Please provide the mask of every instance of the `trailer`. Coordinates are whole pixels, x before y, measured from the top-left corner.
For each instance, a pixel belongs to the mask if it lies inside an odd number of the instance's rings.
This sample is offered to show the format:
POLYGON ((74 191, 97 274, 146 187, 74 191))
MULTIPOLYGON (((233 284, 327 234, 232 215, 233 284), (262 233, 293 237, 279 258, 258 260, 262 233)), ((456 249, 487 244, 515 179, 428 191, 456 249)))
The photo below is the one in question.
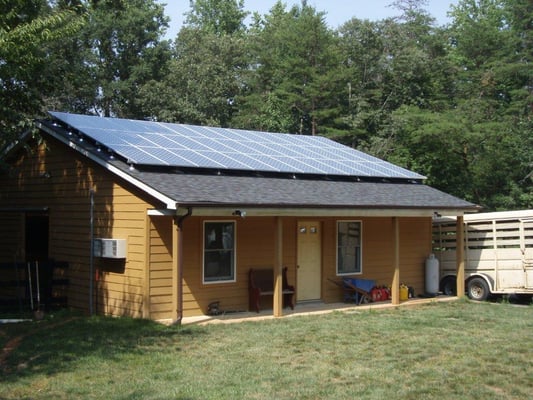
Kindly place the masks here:
MULTIPOLYGON (((465 287, 467 295, 470 299, 482 301, 493 295, 504 295, 533 296, 533 210, 512 211, 474 214, 464 216, 464 241, 465 287)), ((445 217, 433 219, 433 251, 439 262, 439 288, 445 295, 455 295, 457 278, 456 241, 456 217, 445 217)))

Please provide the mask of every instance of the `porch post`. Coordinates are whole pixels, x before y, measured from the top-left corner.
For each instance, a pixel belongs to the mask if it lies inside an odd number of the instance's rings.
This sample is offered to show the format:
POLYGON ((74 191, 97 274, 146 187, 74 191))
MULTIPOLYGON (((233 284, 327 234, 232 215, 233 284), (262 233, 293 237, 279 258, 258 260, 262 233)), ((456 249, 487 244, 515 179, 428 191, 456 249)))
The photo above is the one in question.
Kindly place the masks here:
POLYGON ((282 244, 283 238, 283 222, 281 217, 276 217, 275 222, 275 233, 274 237, 275 243, 275 251, 274 274, 274 284, 273 307, 273 313, 274 317, 282 317, 283 301, 282 275, 283 261, 283 248, 282 244))
POLYGON ((172 282, 172 306, 175 311, 175 317, 173 322, 180 325, 183 317, 183 287, 182 283, 183 271, 183 236, 182 227, 183 221, 188 214, 184 217, 174 217, 173 220, 172 249, 172 273, 173 277, 172 282))
POLYGON ((400 263, 399 250, 400 248, 399 243, 400 239, 399 234, 399 217, 393 217, 393 243, 394 261, 393 259, 394 267, 394 271, 391 292, 391 301, 394 306, 400 304, 400 297, 399 293, 400 287, 400 263))
POLYGON ((456 267, 457 283, 456 281, 457 295, 459 297, 464 297, 465 291, 465 271, 464 248, 464 216, 458 216, 456 222, 456 267))
POLYGON ((151 231, 151 219, 147 212, 145 215, 145 231, 144 254, 144 262, 145 266, 143 280, 143 291, 142 314, 142 318, 146 319, 150 318, 150 311, 151 307, 150 302, 150 293, 151 289, 150 284, 150 250, 151 239, 150 235, 151 231))

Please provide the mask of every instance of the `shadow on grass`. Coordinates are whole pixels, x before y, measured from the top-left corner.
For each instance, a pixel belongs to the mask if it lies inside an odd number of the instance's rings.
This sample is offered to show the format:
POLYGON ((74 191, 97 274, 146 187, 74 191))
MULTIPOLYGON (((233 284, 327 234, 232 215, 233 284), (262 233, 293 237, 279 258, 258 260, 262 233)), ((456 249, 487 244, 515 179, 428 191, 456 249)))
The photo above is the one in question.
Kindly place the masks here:
POLYGON ((50 375, 69 370, 73 363, 92 358, 112 361, 127 354, 140 355, 159 349, 165 346, 171 346, 173 351, 181 351, 179 347, 185 337, 189 343, 193 338, 200 337, 205 333, 201 327, 166 326, 147 320, 124 318, 87 317, 65 313, 53 316, 47 316, 43 321, 37 321, 0 324, 0 382, 11 381, 36 374, 50 375))

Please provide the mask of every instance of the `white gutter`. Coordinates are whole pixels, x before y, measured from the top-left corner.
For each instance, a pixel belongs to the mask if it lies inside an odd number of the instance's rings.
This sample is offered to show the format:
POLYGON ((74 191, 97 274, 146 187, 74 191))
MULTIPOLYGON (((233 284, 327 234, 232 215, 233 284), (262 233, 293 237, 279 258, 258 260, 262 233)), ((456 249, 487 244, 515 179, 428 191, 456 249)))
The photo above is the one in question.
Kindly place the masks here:
MULTIPOLYGON (((237 210, 244 212, 246 217, 263 217, 282 216, 289 217, 293 216, 302 217, 403 217, 433 217, 437 210, 415 209, 381 209, 347 208, 261 208, 241 206, 225 207, 209 207, 193 206, 194 210, 194 216, 211 217, 224 217, 235 216, 237 210)), ((167 210, 154 210, 148 210, 148 216, 172 216, 177 214, 177 211, 167 210)), ((465 210, 438 210, 439 214, 454 216, 462 216, 465 210)))
POLYGON ((67 145, 98 164, 131 184, 165 204, 167 209, 176 210, 176 202, 171 198, 163 194, 111 164, 101 158, 94 155, 82 147, 58 134, 41 123, 37 121, 37 127, 46 132, 56 139, 67 145))

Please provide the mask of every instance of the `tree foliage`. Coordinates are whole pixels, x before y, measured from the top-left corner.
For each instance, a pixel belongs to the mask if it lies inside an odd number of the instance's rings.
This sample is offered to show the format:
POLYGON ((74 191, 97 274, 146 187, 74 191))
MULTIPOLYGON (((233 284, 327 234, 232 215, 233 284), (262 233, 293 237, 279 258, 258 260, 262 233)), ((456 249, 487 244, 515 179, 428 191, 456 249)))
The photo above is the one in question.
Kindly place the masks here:
MULTIPOLYGON (((87 25, 73 44, 77 52, 78 64, 81 68, 80 73, 84 80, 74 87, 72 95, 79 100, 74 104, 78 106, 74 111, 108 116, 135 117, 142 112, 138 105, 137 92, 142 85, 151 79, 161 79, 165 76, 163 67, 170 57, 169 44, 161 40, 164 30, 168 25, 168 18, 164 16, 162 5, 150 0, 93 0, 87 4, 89 16, 87 25)), ((69 108, 69 104, 63 104, 63 108, 69 108)))
POLYGON ((168 73, 160 80, 151 80, 140 89, 140 96, 144 109, 149 118, 173 122, 228 126, 235 110, 235 99, 240 90, 242 73, 246 68, 244 38, 245 33, 244 20, 247 14, 243 10, 243 2, 230 0, 193 1, 185 25, 179 33, 173 51, 173 57, 168 66, 168 73))
POLYGON ((187 15, 186 24, 192 28, 196 28, 208 33, 218 36, 225 35, 229 35, 241 32, 245 29, 244 20, 248 14, 244 9, 244 0, 195 0, 190 3, 191 9, 187 15))
POLYGON ((304 1, 289 8, 279 0, 266 15, 254 14, 248 26, 243 0, 192 0, 186 21, 173 42, 162 40, 168 21, 156 0, 92 0, 30 1, 0 0, 6 12, 0 16, 0 125, 4 142, 46 108, 85 113, 327 136, 426 175, 428 184, 492 209, 533 208, 533 68, 533 3, 529 0, 460 0, 450 9, 451 24, 439 27, 425 9, 427 0, 396 0, 392 4, 398 12, 398 16, 374 22, 347 16, 345 23, 336 29, 326 26, 325 15, 304 1))
POLYGON ((326 134, 328 122, 331 118, 330 111, 334 108, 337 66, 339 61, 335 35, 326 25, 323 13, 308 5, 294 6, 287 11, 284 4, 278 1, 272 9, 270 15, 256 19, 248 41, 251 66, 245 80, 245 89, 239 99, 243 111, 236 118, 239 124, 257 129, 279 129, 294 133, 315 135, 319 133, 326 134))
POLYGON ((43 98, 42 93, 52 88, 57 81, 58 70, 49 62, 51 55, 45 52, 49 45, 76 34, 84 23, 82 9, 77 5, 69 5, 61 4, 53 6, 42 0, 0 0, 3 11, 0 15, 0 148, 22 131, 28 129, 31 125, 33 118, 42 115, 43 98))

